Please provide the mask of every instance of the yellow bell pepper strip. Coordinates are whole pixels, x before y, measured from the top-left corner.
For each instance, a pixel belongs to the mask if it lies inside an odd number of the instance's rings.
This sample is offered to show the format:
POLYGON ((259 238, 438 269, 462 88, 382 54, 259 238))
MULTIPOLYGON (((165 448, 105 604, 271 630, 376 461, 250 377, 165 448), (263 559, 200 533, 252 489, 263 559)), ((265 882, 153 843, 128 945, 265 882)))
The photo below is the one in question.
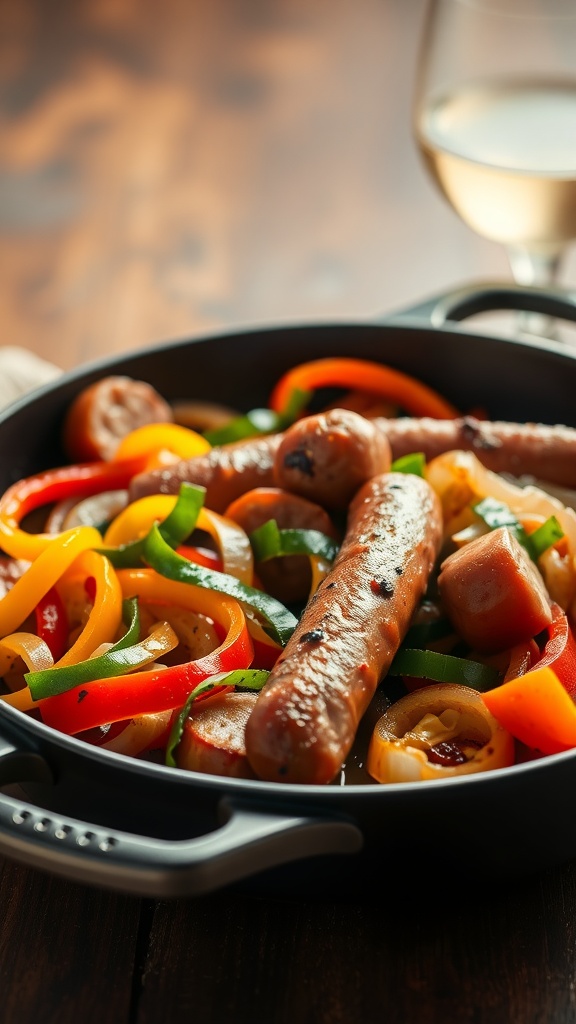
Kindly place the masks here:
POLYGON ((319 388, 332 387, 354 388, 394 402, 406 412, 419 417, 428 416, 441 419, 455 418, 458 414, 456 408, 438 393, 418 380, 404 373, 379 363, 361 359, 342 357, 328 357, 301 364, 287 371, 276 384, 269 399, 269 406, 275 411, 281 413, 288 407, 294 391, 312 392, 319 388))
POLYGON ((146 539, 144 554, 145 561, 162 576, 183 583, 202 587, 232 597, 251 608, 264 622, 264 628, 283 647, 291 635, 297 623, 297 619, 283 604, 264 592, 243 583, 234 577, 225 573, 216 572, 194 564, 176 553, 163 539, 157 526, 153 526, 146 539))
POLYGON ((92 680, 122 675, 140 669, 178 647, 178 636, 167 622, 160 622, 148 636, 129 645, 119 642, 104 653, 71 666, 50 668, 45 671, 29 672, 24 676, 34 700, 39 700, 59 694, 92 680))
MULTIPOLYGON (((251 666, 253 649, 243 612, 237 601, 198 587, 164 579, 149 569, 119 571, 118 576, 125 596, 135 595, 144 600, 160 601, 197 611, 210 617, 221 627, 225 635, 221 644, 207 656, 182 664, 157 667, 111 678, 94 680, 34 704, 46 724, 68 734, 73 734, 114 722, 128 720, 143 714, 156 713, 182 707, 194 686, 216 673, 251 666)), ((7 701, 18 706, 16 700, 7 701)))
MULTIPOLYGON (((114 463, 103 462, 69 466, 46 471, 21 480, 9 487, 0 498, 0 547, 8 554, 15 558, 33 561, 39 554, 56 541, 60 535, 44 533, 31 534, 21 528, 20 524, 27 514, 38 508, 61 500, 70 495, 85 496, 105 490, 125 489, 133 476, 144 469, 144 461, 141 456, 132 460, 114 463)), ((101 543, 101 535, 94 528, 86 526, 87 538, 91 538, 85 547, 94 547, 101 543)), ((78 528, 74 528, 74 537, 78 528)))
POLYGON ((57 589, 53 587, 40 599, 35 608, 35 619, 36 633, 47 645, 55 662, 64 655, 68 642, 68 623, 66 610, 57 589))
POLYGON ((151 469, 163 463, 163 453, 167 452, 179 459, 186 459, 207 453, 211 448, 210 443, 200 434, 188 428, 172 422, 162 422, 142 425, 136 428, 123 438, 116 449, 113 458, 114 462, 141 456, 146 456, 146 469, 151 469))
POLYGON ((370 741, 367 762, 367 772, 380 783, 424 781, 472 774, 504 767, 514 763, 515 749, 513 737, 484 704, 482 696, 470 688, 458 685, 436 684, 399 698, 377 722, 370 741))
POLYGON ((73 644, 57 662, 57 666, 73 665, 86 659, 103 643, 114 639, 122 622, 122 592, 114 569, 106 558, 95 551, 90 550, 83 553, 72 567, 70 571, 94 582, 93 604, 86 623, 79 636, 73 644))
POLYGON ((78 527, 52 538, 50 544, 37 557, 22 576, 4 596, 0 602, 0 635, 6 635, 15 631, 34 610, 39 601, 46 595, 67 568, 75 561, 79 554, 94 546, 95 539, 100 539, 100 534, 89 527, 78 527))
POLYGON ((240 669, 227 673, 220 673, 211 677, 195 687, 188 697, 184 706, 173 722, 166 747, 165 756, 165 764, 170 767, 177 767, 174 753, 181 740, 186 722, 189 716, 192 704, 202 697, 213 693, 231 692, 237 688, 259 692, 269 677, 269 671, 240 669))
POLYGON ((505 729, 528 747, 544 754, 553 754, 576 747, 576 705, 555 672, 548 664, 534 669, 481 695, 486 707, 505 729))

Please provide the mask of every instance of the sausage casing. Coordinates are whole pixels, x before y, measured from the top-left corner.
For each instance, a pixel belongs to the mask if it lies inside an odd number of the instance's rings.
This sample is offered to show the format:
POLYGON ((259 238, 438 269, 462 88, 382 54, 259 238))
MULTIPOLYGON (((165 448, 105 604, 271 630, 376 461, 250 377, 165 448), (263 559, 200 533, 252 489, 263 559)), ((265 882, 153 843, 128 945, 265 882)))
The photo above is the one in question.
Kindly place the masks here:
POLYGON ((424 479, 413 475, 386 472, 362 485, 350 507, 346 535, 333 569, 308 604, 290 641, 275 665, 248 722, 246 732, 247 756, 255 772, 263 780, 324 785, 335 778, 353 743, 356 730, 382 676, 386 673, 409 625, 415 609, 424 592, 441 544, 442 516, 439 499, 424 479))

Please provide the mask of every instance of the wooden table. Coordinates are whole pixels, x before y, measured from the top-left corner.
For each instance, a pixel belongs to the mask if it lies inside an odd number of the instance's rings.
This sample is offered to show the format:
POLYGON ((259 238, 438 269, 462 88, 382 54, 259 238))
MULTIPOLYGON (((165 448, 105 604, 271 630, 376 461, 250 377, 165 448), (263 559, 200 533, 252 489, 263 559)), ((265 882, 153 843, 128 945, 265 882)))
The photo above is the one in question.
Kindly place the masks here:
MULTIPOLYGON (((0 137, 0 319, 3 343, 24 347, 65 369, 93 358, 127 351, 159 339, 255 324, 371 318, 472 279, 510 277, 502 249, 470 233, 435 194, 420 165, 410 134, 410 102, 423 0, 170 0, 152 0, 1 0, 0 15, 2 122, 0 137)), ((340 893, 315 899, 293 892, 264 895, 242 890, 171 902, 144 900, 94 890, 0 859, 0 1018, 4 1024, 194 1022, 354 1024, 358 1021, 559 1024, 576 1019, 576 870, 573 865, 486 891, 478 879, 439 888, 426 873, 426 835, 414 884, 398 886, 388 877, 383 849, 382 876, 371 899, 348 898, 344 876, 340 893)), ((567 281, 574 270, 573 253, 563 269, 567 281)))

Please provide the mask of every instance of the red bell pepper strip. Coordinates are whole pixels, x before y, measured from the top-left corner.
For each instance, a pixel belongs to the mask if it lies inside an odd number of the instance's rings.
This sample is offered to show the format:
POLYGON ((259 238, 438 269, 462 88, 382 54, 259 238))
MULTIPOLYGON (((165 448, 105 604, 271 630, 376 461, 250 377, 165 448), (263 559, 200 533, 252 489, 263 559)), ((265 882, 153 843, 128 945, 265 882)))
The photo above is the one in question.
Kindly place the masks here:
POLYGON ((52 587, 46 594, 41 597, 35 609, 36 633, 47 645, 55 662, 59 660, 65 652, 68 641, 68 621, 65 607, 55 587, 52 587))
MULTIPOLYGON (((533 641, 528 642, 523 652, 517 647, 513 649, 513 661, 517 667, 517 675, 519 676, 527 671, 548 667, 552 669, 572 699, 576 701, 576 639, 564 610, 556 602, 552 606, 552 621, 545 631, 547 635, 543 648, 535 655, 538 650, 533 641)), ((511 678, 510 670, 505 677, 508 682, 511 678)))
POLYGON ((510 733, 527 746, 547 755, 576 747, 576 641, 565 612, 556 604, 552 604, 553 621, 547 629, 547 639, 540 652, 532 640, 523 651, 518 647, 512 649, 511 664, 519 674, 512 678, 510 668, 503 684, 483 694, 484 702, 491 712, 510 733))
POLYGON ((84 497, 106 490, 116 490, 125 488, 133 477, 144 468, 145 460, 140 456, 128 461, 81 464, 49 470, 18 481, 8 488, 0 498, 0 547, 12 557, 33 560, 60 534, 31 534, 20 528, 20 524, 27 514, 40 507, 73 496, 84 497))

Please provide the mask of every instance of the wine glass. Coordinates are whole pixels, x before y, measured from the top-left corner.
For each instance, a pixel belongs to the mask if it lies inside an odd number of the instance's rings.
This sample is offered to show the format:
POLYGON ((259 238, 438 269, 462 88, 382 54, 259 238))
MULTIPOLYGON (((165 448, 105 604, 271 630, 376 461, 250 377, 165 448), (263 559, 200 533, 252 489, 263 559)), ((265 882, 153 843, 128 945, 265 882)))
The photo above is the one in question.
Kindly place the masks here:
POLYGON ((545 287, 555 284, 562 256, 568 244, 576 238, 576 0, 431 0, 425 21, 418 68, 414 109, 414 133, 426 168, 443 195, 466 224, 482 236, 505 244, 515 283, 545 287))

